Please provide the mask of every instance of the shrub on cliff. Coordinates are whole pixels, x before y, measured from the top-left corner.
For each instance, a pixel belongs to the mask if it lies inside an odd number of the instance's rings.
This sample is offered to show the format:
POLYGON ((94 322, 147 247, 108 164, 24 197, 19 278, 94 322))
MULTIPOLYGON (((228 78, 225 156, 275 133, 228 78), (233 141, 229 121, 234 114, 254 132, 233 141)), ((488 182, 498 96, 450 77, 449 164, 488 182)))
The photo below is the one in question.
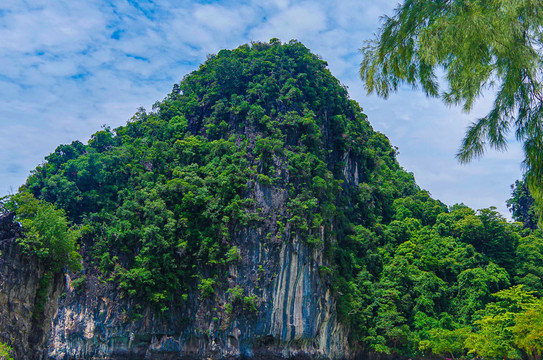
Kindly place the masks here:
POLYGON ((9 198, 6 204, 6 208, 16 213, 15 220, 21 223, 23 230, 23 237, 19 238, 18 242, 28 254, 35 255, 45 264, 47 270, 54 272, 58 272, 65 268, 74 271, 81 268, 81 257, 77 251, 76 241, 80 236, 80 231, 73 227, 69 227, 64 210, 55 208, 51 203, 36 199, 30 192, 23 191, 9 198))

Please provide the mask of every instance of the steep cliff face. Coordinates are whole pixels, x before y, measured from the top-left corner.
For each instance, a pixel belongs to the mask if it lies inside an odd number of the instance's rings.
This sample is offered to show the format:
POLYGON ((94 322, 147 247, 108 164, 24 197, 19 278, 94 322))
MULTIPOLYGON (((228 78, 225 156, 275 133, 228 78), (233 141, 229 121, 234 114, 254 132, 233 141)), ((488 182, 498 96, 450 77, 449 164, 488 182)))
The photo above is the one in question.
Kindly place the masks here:
MULTIPOLYGON (((55 318, 49 346, 49 356, 55 359, 79 359, 102 358, 106 359, 181 358, 185 357, 216 358, 247 356, 256 358, 289 357, 302 354, 326 358, 341 358, 350 355, 347 339, 347 329, 339 324, 335 312, 335 304, 330 290, 319 278, 318 266, 323 260, 299 243, 282 246, 279 254, 261 248, 261 244, 255 242, 248 251, 262 263, 269 261, 278 261, 277 274, 259 274, 255 267, 231 268, 229 272, 230 282, 243 285, 251 292, 259 295, 258 313, 239 316, 227 315, 221 305, 226 303, 226 299, 219 299, 218 303, 201 302, 196 298, 189 300, 189 306, 170 312, 167 316, 145 309, 138 320, 129 319, 126 313, 132 304, 115 296, 117 292, 100 289, 92 295, 88 292, 81 295, 70 294, 60 302, 59 311, 55 318), (271 282, 261 278, 268 276, 275 277, 271 282), (255 289, 255 284, 263 284, 261 289, 255 289)), ((97 280, 86 277, 90 288, 101 286, 97 280)))
POLYGON ((49 356, 54 359, 134 359, 223 358, 254 357, 258 359, 301 357, 336 359, 350 357, 353 353, 348 342, 348 328, 339 323, 335 309, 336 303, 332 292, 330 275, 320 271, 321 267, 330 265, 321 248, 311 246, 296 236, 291 236, 290 225, 278 230, 277 220, 287 213, 287 190, 275 187, 263 186, 256 182, 248 185, 266 221, 262 226, 243 230, 235 234, 233 241, 240 250, 240 259, 226 267, 225 283, 213 299, 200 299, 197 293, 190 294, 187 302, 182 306, 174 306, 163 314, 150 308, 140 309, 133 319, 134 303, 122 297, 113 284, 98 279, 99 275, 87 262, 86 284, 81 291, 69 286, 66 297, 60 300, 58 313, 54 319, 49 346, 49 356), (226 310, 232 298, 224 289, 243 288, 246 296, 256 296, 255 308, 251 310, 238 303, 232 311, 226 310), (267 234, 275 234, 271 240, 267 234))
POLYGON ((64 276, 59 274, 46 281, 42 280, 45 274, 45 270, 37 258, 25 255, 15 239, 22 235, 18 224, 13 222, 13 213, 0 216, 0 341, 11 345, 15 359, 30 360, 45 358, 48 337, 51 326, 51 321, 56 310, 57 301, 64 287, 64 276), (41 299, 43 306, 36 306, 38 290, 46 286, 41 299))

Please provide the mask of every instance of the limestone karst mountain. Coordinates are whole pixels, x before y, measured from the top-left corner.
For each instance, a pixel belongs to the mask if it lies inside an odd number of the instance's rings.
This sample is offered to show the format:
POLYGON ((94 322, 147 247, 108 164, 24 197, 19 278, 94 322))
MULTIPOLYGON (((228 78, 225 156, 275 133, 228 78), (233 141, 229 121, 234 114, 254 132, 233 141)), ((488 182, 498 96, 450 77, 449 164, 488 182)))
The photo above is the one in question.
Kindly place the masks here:
MULTIPOLYGON (((462 205, 449 209, 415 184, 413 176, 402 169, 395 159, 396 152, 384 135, 374 131, 359 105, 348 97, 347 90, 326 70, 326 63, 295 40, 284 45, 274 40, 219 52, 173 87, 172 92, 148 112, 141 108, 125 126, 97 131, 86 145, 79 142, 60 146, 30 176, 20 192, 56 206, 80 230, 81 271, 54 271, 42 263, 52 252, 44 251, 39 233, 24 254, 14 239, 23 237, 8 211, 2 218, 0 276, 0 341, 12 345, 18 359, 78 359, 279 358, 298 357, 338 359, 376 351, 407 355, 432 350, 432 328, 456 331, 490 300, 490 293, 511 285, 512 259, 504 254, 514 251, 519 237, 492 211, 476 213, 462 205), (30 277, 17 292, 17 273, 30 277), (502 234, 487 241, 485 231, 502 234), (476 227, 479 235, 471 238, 467 234, 476 227), (479 292, 471 291, 471 282, 477 282, 479 292), (40 336, 31 336, 39 328, 40 336)), ((17 201, 10 206, 17 214, 17 201)))

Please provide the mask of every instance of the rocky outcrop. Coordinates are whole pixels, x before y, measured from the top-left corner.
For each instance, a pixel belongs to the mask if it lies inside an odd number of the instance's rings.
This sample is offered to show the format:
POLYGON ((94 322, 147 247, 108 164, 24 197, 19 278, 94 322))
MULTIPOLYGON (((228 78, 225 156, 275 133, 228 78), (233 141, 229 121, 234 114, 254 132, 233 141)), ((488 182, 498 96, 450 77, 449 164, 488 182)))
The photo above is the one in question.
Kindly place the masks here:
POLYGON ((46 272, 44 268, 37 258, 25 255, 16 240, 21 234, 19 225, 13 222, 13 214, 0 215, 0 342, 6 343, 13 348, 14 359, 26 360, 43 359, 45 356, 48 337, 51 327, 51 321, 56 309, 57 301, 64 287, 64 276, 58 274, 47 279, 43 279, 46 272), (38 290, 46 286, 39 300, 44 307, 36 306, 38 290))
POLYGON ((86 264, 85 284, 77 288, 69 284, 65 297, 61 299, 49 342, 49 358, 56 359, 172 359, 204 358, 215 359, 249 357, 258 359, 287 358, 292 357, 334 359, 351 357, 347 340, 348 330, 337 320, 329 275, 319 270, 328 264, 321 248, 311 246, 296 236, 290 237, 291 231, 288 224, 281 230, 276 223, 286 212, 287 190, 253 183, 251 191, 265 220, 261 227, 243 229, 234 236, 242 259, 225 268, 227 283, 217 285, 213 298, 203 299, 191 293, 186 301, 181 301, 163 312, 150 308, 142 308, 122 297, 112 284, 95 272, 90 264, 86 264), (243 296, 253 296, 256 311, 236 302, 225 289, 237 287, 243 288, 243 296))

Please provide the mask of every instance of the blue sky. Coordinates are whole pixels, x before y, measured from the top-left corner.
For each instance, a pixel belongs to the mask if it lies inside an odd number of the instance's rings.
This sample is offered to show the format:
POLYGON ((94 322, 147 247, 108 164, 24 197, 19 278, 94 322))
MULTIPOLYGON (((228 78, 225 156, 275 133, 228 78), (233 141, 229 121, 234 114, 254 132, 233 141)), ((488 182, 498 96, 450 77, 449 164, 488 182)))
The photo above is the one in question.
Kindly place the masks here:
POLYGON ((366 95, 358 75, 358 67, 361 60, 359 49, 378 30, 380 16, 392 13, 397 0, 341 0, 311 1, 275 0, 176 1, 164 0, 148 1, 128 0, 109 1, 89 0, 1 0, 0 5, 0 175, 0 196, 15 192, 31 171, 58 145, 78 139, 84 142, 103 125, 114 127, 124 124, 140 106, 150 109, 153 103, 165 97, 175 83, 205 60, 207 55, 252 41, 267 41, 274 36, 285 42, 296 38, 329 63, 330 70, 349 90, 351 97, 360 103, 375 129, 385 133, 399 149, 399 160, 403 167, 415 174, 418 184, 449 205, 462 202, 476 209, 495 205, 504 215, 509 216, 505 204, 510 194, 510 186, 521 174, 522 149, 514 141, 506 153, 489 152, 484 158, 467 165, 459 165, 454 157, 466 128, 472 120, 486 113, 491 96, 481 99, 469 115, 456 108, 448 108, 437 99, 427 99, 420 91, 404 88, 386 100, 366 95))

